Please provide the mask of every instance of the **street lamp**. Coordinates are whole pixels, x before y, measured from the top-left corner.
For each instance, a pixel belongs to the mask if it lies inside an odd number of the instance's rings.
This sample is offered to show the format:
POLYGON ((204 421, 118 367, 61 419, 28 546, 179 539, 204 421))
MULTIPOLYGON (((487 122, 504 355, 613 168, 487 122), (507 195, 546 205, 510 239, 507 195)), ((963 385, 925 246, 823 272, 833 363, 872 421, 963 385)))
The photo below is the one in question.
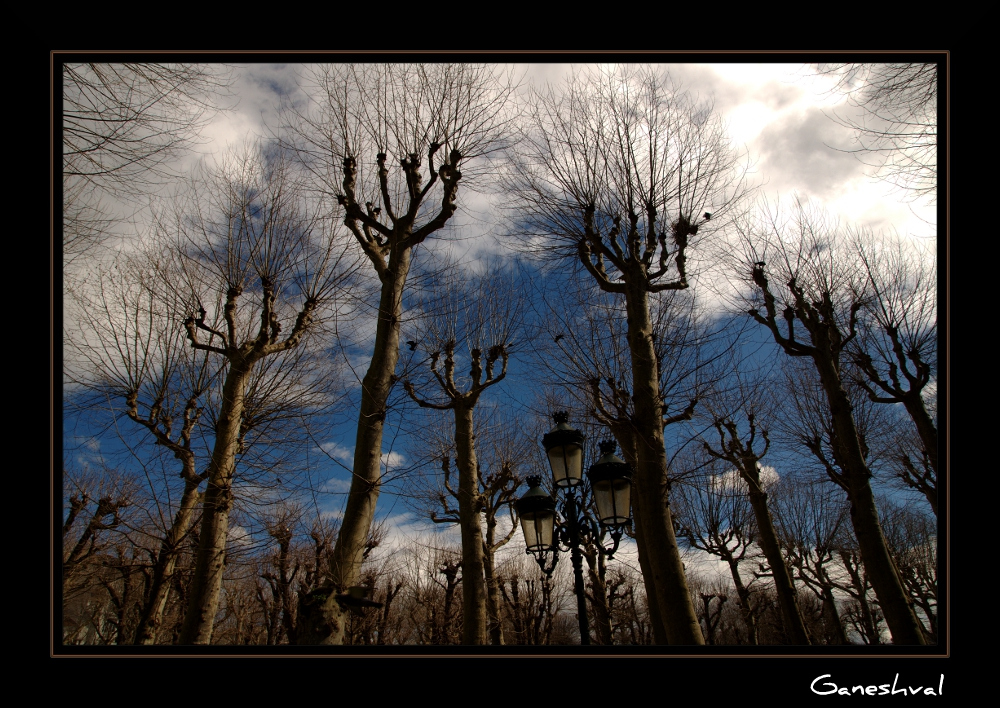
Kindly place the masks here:
POLYGON ((608 527, 616 538, 615 549, 622 532, 631 520, 630 511, 630 499, 632 471, 629 465, 617 457, 614 453, 616 447, 615 442, 601 442, 599 446, 602 456, 590 469, 587 475, 592 487, 600 523, 604 527, 608 527))
POLYGON ((557 547, 553 542, 553 536, 556 502, 541 487, 541 476, 528 476, 529 490, 516 504, 519 517, 526 544, 527 552, 533 554, 543 554, 549 550, 553 550, 557 547))
POLYGON ((590 643, 586 598, 583 578, 581 546, 585 539, 596 544, 600 553, 613 557, 625 529, 631 520, 630 509, 631 468, 614 455, 615 442, 600 443, 602 457, 587 473, 599 517, 596 522, 588 512, 585 502, 587 489, 583 477, 583 433, 569 426, 567 412, 558 412, 553 415, 556 426, 541 439, 549 461, 555 487, 564 492, 557 519, 557 502, 541 488, 541 476, 528 477, 529 490, 516 504, 526 542, 527 553, 533 555, 544 573, 551 576, 557 562, 560 548, 570 551, 574 572, 574 580, 582 645, 590 643), (600 540, 602 531, 611 534, 613 545, 606 549, 600 540))
POLYGON ((582 483, 583 457, 583 450, 582 446, 585 436, 581 431, 571 428, 568 424, 568 415, 565 411, 555 412, 553 416, 556 425, 552 431, 543 436, 542 443, 546 451, 556 487, 561 488, 574 487, 582 483))

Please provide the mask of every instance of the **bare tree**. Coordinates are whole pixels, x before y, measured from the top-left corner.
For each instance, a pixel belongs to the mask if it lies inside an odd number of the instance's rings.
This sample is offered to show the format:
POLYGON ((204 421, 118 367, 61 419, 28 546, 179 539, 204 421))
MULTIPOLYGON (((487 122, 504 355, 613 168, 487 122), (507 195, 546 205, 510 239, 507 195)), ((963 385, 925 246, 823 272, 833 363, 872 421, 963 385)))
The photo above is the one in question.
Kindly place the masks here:
MULTIPOLYGON (((288 134, 304 165, 311 170, 321 191, 335 196, 345 212, 344 222, 379 278, 380 290, 376 332, 371 362, 362 383, 352 483, 334 552, 334 582, 341 591, 355 582, 360 571, 360 555, 372 521, 381 483, 382 434, 399 354, 404 293, 415 247, 445 226, 458 210, 458 187, 488 168, 488 155, 499 147, 509 118, 508 103, 514 88, 510 74, 491 65, 426 65, 373 64, 369 65, 328 65, 317 68, 311 75, 315 100, 309 112, 296 113, 288 134)), ((343 636, 342 611, 332 595, 309 620, 299 642, 340 644, 343 636)))
POLYGON ((648 552, 647 595, 655 598, 670 644, 700 644, 704 641, 685 580, 668 504, 667 465, 663 435, 663 407, 649 302, 651 294, 688 287, 688 250, 696 236, 708 234, 740 201, 743 185, 740 156, 729 147, 719 116, 674 87, 665 76, 648 67, 619 67, 576 74, 562 86, 536 92, 525 130, 507 182, 512 193, 516 227, 531 251, 575 260, 603 290, 625 300, 634 411, 629 422, 635 437, 636 518, 648 552))
POLYGON ((406 391, 415 402, 422 407, 438 410, 452 410, 454 415, 454 431, 459 473, 458 497, 459 509, 459 521, 462 533, 463 595, 463 644, 480 645, 487 643, 487 595, 485 583, 484 550, 481 513, 483 506, 480 489, 480 476, 474 441, 474 411, 482 392, 505 378, 508 364, 507 335, 495 342, 485 341, 480 331, 472 332, 470 355, 471 363, 467 388, 456 378, 456 340, 451 338, 444 342, 444 371, 438 369, 441 352, 435 348, 430 357, 430 369, 446 402, 437 403, 421 398, 410 380, 404 383, 406 391), (497 360, 501 360, 501 370, 498 374, 494 370, 497 360))
POLYGON ((755 577, 744 578, 745 562, 760 559, 760 552, 754 545, 756 530, 754 515, 743 486, 731 475, 719 470, 717 462, 710 463, 704 474, 692 477, 675 486, 674 495, 678 533, 692 547, 719 557, 729 568, 746 631, 746 643, 757 644, 761 641, 758 622, 761 611, 759 594, 754 586, 755 577))
POLYGON ((754 297, 748 314, 767 329, 778 346, 789 356, 810 358, 826 402, 826 416, 830 422, 833 459, 825 463, 832 476, 844 488, 851 502, 851 518, 865 566, 896 644, 924 644, 924 638, 885 541, 870 481, 872 474, 842 373, 842 360, 857 332, 858 313, 866 299, 865 284, 857 271, 847 266, 852 261, 843 252, 835 231, 800 206, 792 223, 783 223, 771 212, 757 225, 740 225, 745 257, 738 274, 751 283, 754 297))
POLYGON ((307 203, 302 192, 297 189, 292 165, 281 152, 259 144, 249 144, 242 153, 231 154, 219 168, 205 170, 194 183, 187 210, 180 212, 170 227, 184 256, 185 280, 190 314, 183 323, 191 347, 198 351, 211 352, 225 358, 226 367, 212 453, 194 577, 180 644, 209 644, 222 581, 237 455, 246 447, 247 390, 256 367, 266 358, 292 350, 328 315, 327 309, 351 270, 331 220, 317 219, 318 205, 307 203), (292 324, 286 335, 282 333, 290 318, 292 324))
MULTIPOLYGON (((112 608, 109 612, 109 599, 114 600, 112 582, 115 578, 113 571, 109 574, 107 567, 116 565, 113 559, 130 516, 134 516, 138 490, 134 482, 126 475, 107 471, 103 474, 73 472, 65 475, 64 520, 62 528, 62 565, 63 641, 67 643, 113 643, 124 636, 120 622, 112 620, 113 628, 108 632, 108 618, 120 614, 112 608)), ((118 610, 123 606, 119 601, 118 610)))
MULTIPOLYGON (((497 552, 512 539, 517 529, 513 503, 517 490, 523 481, 522 466, 534 462, 531 439, 522 430, 519 418, 510 411, 496 405, 480 406, 474 424, 478 497, 482 508, 483 525, 482 540, 483 569, 485 578, 487 625, 491 645, 505 645, 497 570, 497 552)), ((429 449, 425 455, 433 460, 434 472, 411 480, 410 485, 414 506, 421 515, 428 515, 436 524, 460 524, 459 488, 454 482, 452 461, 456 454, 451 424, 446 432, 441 425, 420 434, 429 438, 429 449)))
POLYGON ((772 511, 786 561, 793 570, 796 580, 815 595, 820 604, 821 631, 814 633, 814 640, 828 644, 846 644, 848 641, 841 618, 838 601, 834 593, 839 568, 837 550, 840 528, 847 520, 848 509, 844 501, 834 501, 828 485, 819 481, 781 480, 772 496, 772 511))
POLYGON ((853 115, 838 113, 833 116, 838 123, 853 130, 856 148, 848 149, 867 165, 874 167, 874 175, 910 191, 915 198, 928 198, 932 204, 936 201, 937 183, 937 160, 939 63, 835 63, 819 64, 817 69, 820 74, 836 76, 839 80, 835 89, 846 94, 849 105, 857 110, 853 115))
MULTIPOLYGON (((636 445, 634 438, 631 360, 628 342, 627 316, 624 307, 598 291, 562 291, 559 305, 551 301, 546 318, 558 331, 549 344, 544 336, 536 339, 536 358, 539 368, 548 370, 558 384, 575 397, 599 426, 610 430, 621 447, 624 458, 634 465, 636 445), (580 299, 570 299, 569 292, 580 299)), ((697 404, 700 387, 712 381, 711 365, 716 358, 715 333, 703 326, 695 312, 695 300, 682 291, 665 291, 649 296, 652 331, 664 428, 690 420, 697 404)), ((646 539, 642 531, 642 520, 635 516, 633 523, 643 577, 652 577, 646 539)), ((656 603, 651 603, 649 613, 657 643, 668 643, 656 603)), ((591 571, 595 571, 604 558, 586 554, 588 560, 600 561, 597 566, 590 562, 591 571)), ((672 468, 668 482, 677 478, 677 470, 672 468)))
POLYGON ((180 464, 179 477, 184 481, 179 501, 171 503, 170 483, 152 490, 156 506, 152 511, 157 530, 147 530, 156 540, 158 549, 151 552, 151 577, 134 640, 138 644, 154 644, 169 597, 171 581, 182 546, 197 516, 201 496, 199 489, 208 474, 198 470, 198 446, 203 408, 211 396, 213 380, 219 375, 222 361, 212 352, 193 352, 186 346, 183 331, 174 317, 185 305, 160 285, 167 259, 162 252, 119 256, 111 266, 100 273, 96 289, 80 309, 79 331, 67 336, 73 361, 67 372, 67 378, 100 398, 119 399, 116 406, 132 423, 145 430, 155 444, 169 451, 180 464))
POLYGON ((934 254, 914 243, 895 237, 873 234, 867 231, 856 234, 852 245, 859 255, 869 295, 859 313, 858 334, 849 350, 850 359, 860 371, 857 382, 875 403, 902 404, 914 424, 921 445, 913 454, 904 439, 896 449, 897 474, 906 485, 922 493, 937 514, 938 433, 934 405, 937 369, 937 280, 934 254))
POLYGON ((518 645, 543 645, 571 643, 569 636, 575 623, 572 618, 562 613, 561 596, 557 589, 558 576, 551 576, 540 572, 534 563, 528 563, 522 555, 502 565, 498 572, 500 593, 503 601, 505 622, 504 635, 509 639, 508 643, 518 645))
POLYGON ((740 480, 751 505, 756 524, 756 539, 767 560, 781 612, 783 628, 788 643, 803 645, 811 643, 797 600, 797 592, 783 557, 768 503, 768 494, 760 463, 770 448, 770 440, 765 421, 759 419, 759 401, 745 400, 743 407, 746 423, 743 427, 735 416, 717 410, 711 421, 718 439, 711 442, 705 441, 704 448, 709 455, 732 465, 740 480))

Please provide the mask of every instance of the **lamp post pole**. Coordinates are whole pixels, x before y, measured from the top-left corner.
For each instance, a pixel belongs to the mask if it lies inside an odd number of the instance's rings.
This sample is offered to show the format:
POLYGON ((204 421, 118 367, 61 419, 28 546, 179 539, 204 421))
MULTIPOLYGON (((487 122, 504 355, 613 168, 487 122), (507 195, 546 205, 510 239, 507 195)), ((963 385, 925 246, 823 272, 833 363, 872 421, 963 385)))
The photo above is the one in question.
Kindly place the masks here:
POLYGON ((580 548, 581 542, 579 527, 579 518, 576 503, 576 496, 572 488, 568 488, 565 506, 566 526, 571 554, 571 559, 574 571, 574 580, 578 611, 579 624, 581 636, 581 645, 590 645, 589 625, 582 565, 583 561, 580 548))

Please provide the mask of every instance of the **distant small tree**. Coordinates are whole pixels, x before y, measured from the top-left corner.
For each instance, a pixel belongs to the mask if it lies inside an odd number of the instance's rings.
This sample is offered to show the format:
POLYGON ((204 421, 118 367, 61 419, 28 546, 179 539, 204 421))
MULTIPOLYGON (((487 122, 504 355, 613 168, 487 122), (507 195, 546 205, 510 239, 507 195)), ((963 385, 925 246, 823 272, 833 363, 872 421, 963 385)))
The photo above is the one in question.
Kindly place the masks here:
POLYGON ((841 537, 840 528, 847 521, 848 510, 845 503, 834 500, 828 486, 819 481, 787 480, 781 483, 773 495, 772 509, 784 556, 799 584, 813 594, 820 603, 819 612, 822 631, 813 635, 818 643, 845 645, 848 641, 841 617, 838 599, 834 592, 836 585, 835 580, 840 572, 837 553, 837 539, 841 537))
MULTIPOLYGON (((719 468, 718 463, 709 463, 703 474, 686 478, 684 482, 675 485, 677 534, 691 547, 718 557, 729 567, 735 593, 735 604, 739 607, 746 631, 744 644, 758 644, 760 640, 759 619, 761 608, 753 572, 747 573, 747 563, 752 569, 761 555, 755 546, 756 526, 753 511, 739 481, 719 468)), ((702 615, 707 611, 703 605, 702 615)))
POLYGON ((68 644, 87 643, 126 643, 130 640, 120 619, 125 606, 120 596, 121 574, 113 569, 133 564, 116 561, 123 531, 137 500, 137 487, 127 476, 110 472, 100 475, 75 472, 65 476, 64 519, 62 527, 62 561, 63 641, 68 644))
MULTIPOLYGON (((513 504, 523 480, 520 468, 531 459, 530 440, 523 434, 518 418, 502 408, 488 406, 477 415, 474 424, 479 499, 482 506, 482 547, 486 596, 487 628, 491 645, 505 645, 500 594, 498 582, 497 552, 513 538, 517 530, 513 504)), ((434 457, 435 473, 412 481, 412 496, 419 513, 428 514, 435 524, 460 524, 459 489, 454 476, 454 452, 450 431, 433 441, 434 449, 428 453, 434 457)))
POLYGON ((781 613, 786 640, 792 644, 805 645, 811 643, 797 600, 797 592, 783 556, 768 502, 768 494, 760 463, 770 447, 770 439, 764 422, 758 419, 754 402, 744 401, 746 425, 741 431, 735 415, 730 415, 717 411, 712 421, 717 438, 704 442, 704 449, 709 455, 732 465, 740 481, 738 493, 745 489, 754 515, 757 542, 766 557, 781 613))
POLYGON ((413 381, 405 380, 404 387, 411 399, 421 407, 440 411, 449 410, 453 412, 456 459, 459 474, 457 490, 458 518, 462 536, 463 598, 463 644, 486 645, 488 625, 488 593, 486 583, 485 543, 482 530, 485 502, 482 477, 477 456, 474 414, 482 393, 505 379, 508 370, 509 348, 520 323, 520 306, 513 282, 498 274, 478 282, 473 293, 470 288, 454 288, 444 297, 460 300, 439 313, 436 323, 421 337, 422 347, 430 350, 429 367, 434 382, 421 388, 435 391, 434 400, 419 395, 413 381), (455 371, 461 352, 455 352, 460 342, 469 347, 469 374, 465 376, 455 371), (440 363, 443 349, 443 370, 440 363))

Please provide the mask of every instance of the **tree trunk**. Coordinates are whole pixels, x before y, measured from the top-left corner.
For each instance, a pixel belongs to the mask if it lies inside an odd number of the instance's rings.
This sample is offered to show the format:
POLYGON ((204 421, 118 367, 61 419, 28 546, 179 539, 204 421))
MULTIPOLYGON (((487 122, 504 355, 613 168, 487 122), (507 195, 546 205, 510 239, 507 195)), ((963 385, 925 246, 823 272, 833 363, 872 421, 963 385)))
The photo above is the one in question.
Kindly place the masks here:
POLYGON ((822 614, 827 636, 827 644, 844 645, 848 644, 848 640, 839 613, 835 596, 831 585, 824 585, 822 589, 822 614))
POLYGON ((479 482, 473 432, 473 401, 471 405, 466 405, 456 399, 454 408, 455 424, 455 435, 459 473, 458 501, 462 543, 463 629, 462 643, 468 645, 485 645, 487 641, 487 622, 485 576, 483 554, 483 541, 479 497, 479 482))
POLYGON ((807 645, 811 643, 798 603, 795 587, 781 552, 779 541, 767 503, 767 496, 760 486, 760 477, 756 458, 747 458, 742 461, 741 471, 747 478, 749 499, 755 515, 758 529, 758 542, 770 566, 787 643, 797 645, 807 645))
MULTIPOLYGON (((328 592, 322 592, 300 607, 307 616, 300 616, 299 644, 339 645, 343 643, 347 617, 334 596, 356 584, 360 576, 364 551, 373 519, 380 490, 382 442, 387 400, 391 390, 399 354, 400 319, 402 314, 402 296, 410 265, 411 252, 409 247, 392 250, 388 271, 382 281, 374 352, 367 372, 362 382, 361 403, 357 429, 352 481, 347 502, 331 560, 331 585, 328 592)), ((397 237, 397 243, 409 234, 397 237)))
MULTIPOLYGON (((927 452, 929 462, 936 473, 938 462, 937 429, 932 418, 928 412, 919 391, 916 391, 907 396, 903 397, 904 406, 915 424, 920 438, 927 452)), ((936 515, 936 500, 931 502, 936 515)))
POLYGON ((613 630, 610 604, 606 579, 606 558, 594 544, 584 550, 588 566, 588 575, 591 586, 590 603, 592 624, 597 639, 595 643, 603 645, 613 645, 613 630))
POLYGON ((495 646, 505 645, 500 607, 500 593, 495 566, 495 559, 493 551, 493 537, 492 528, 488 526, 486 544, 484 548, 484 574, 486 589, 486 601, 488 617, 488 631, 490 638, 490 643, 495 646))
POLYGON ((837 367, 827 348, 821 345, 815 348, 814 360, 820 376, 820 380, 827 397, 836 438, 835 448, 839 463, 846 477, 849 498, 851 505, 850 514, 863 562, 893 638, 893 643, 899 645, 925 645, 923 633, 900 578, 882 532, 874 497, 869 481, 872 475, 864 459, 848 396, 841 383, 837 367))
POLYGON ((636 494, 636 516, 640 517, 657 602, 669 644, 704 644, 704 639, 687 585, 668 502, 666 454, 663 435, 662 406, 659 395, 659 373, 655 357, 645 278, 626 278, 626 302, 628 318, 628 342, 632 360, 634 419, 636 450, 635 488, 636 494))
POLYGON ((156 558, 151 585, 146 601, 142 608, 134 639, 134 644, 151 645, 156 643, 157 635, 170 594, 171 580, 173 576, 180 551, 180 544, 189 531, 200 497, 198 490, 202 480, 197 476, 193 455, 189 455, 184 461, 184 471, 185 485, 178 510, 171 526, 162 542, 156 558))
MULTIPOLYGON (((655 584, 654 574, 649 559, 650 552, 647 547, 646 535, 643 529, 642 520, 639 514, 633 513, 633 523, 639 563, 646 595, 648 612, 653 636, 653 642, 658 645, 664 645, 668 644, 667 636, 660 613, 655 584)), ((633 429, 622 426, 614 426, 613 431, 623 452, 623 456, 635 469, 637 465, 635 437, 633 429)))
POLYGON ((935 472, 937 472, 937 428, 934 424, 934 420, 927 411, 924 400, 920 395, 920 390, 903 398, 903 405, 917 427, 917 433, 927 452, 927 456, 935 472))
POLYGON ((747 628, 748 644, 755 645, 759 644, 759 631, 757 625, 756 615, 750 601, 751 593, 744 583, 739 571, 739 562, 730 554, 724 558, 730 569, 733 581, 739 600, 742 615, 747 628))
POLYGON ((189 600, 178 644, 210 644, 222 582, 229 525, 228 520, 232 505, 232 484, 244 406, 245 387, 250 366, 247 362, 232 362, 224 384, 222 405, 216 429, 216 437, 210 466, 194 575, 189 594, 189 600))

